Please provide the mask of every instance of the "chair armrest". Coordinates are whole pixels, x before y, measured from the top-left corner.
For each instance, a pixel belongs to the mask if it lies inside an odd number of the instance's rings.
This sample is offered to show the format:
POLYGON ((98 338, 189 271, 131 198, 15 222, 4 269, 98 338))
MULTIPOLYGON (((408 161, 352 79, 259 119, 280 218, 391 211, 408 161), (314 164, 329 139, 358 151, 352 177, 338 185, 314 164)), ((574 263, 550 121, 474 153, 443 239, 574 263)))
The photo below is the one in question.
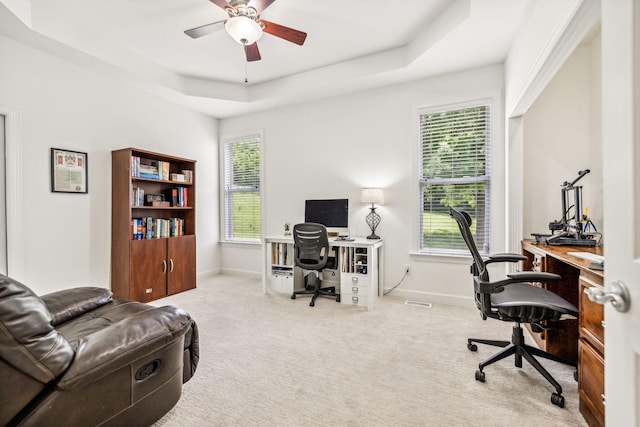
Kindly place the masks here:
POLYGON ((561 279, 561 276, 553 273, 541 272, 526 271, 524 272, 515 272, 507 274, 507 279, 491 282, 481 281, 478 279, 475 280, 474 287, 475 292, 484 293, 495 293, 502 292, 505 286, 516 283, 520 283, 532 281, 544 283, 561 279))
POLYGON ((527 257, 523 255, 514 253, 501 253, 497 254, 493 254, 489 255, 485 263, 486 264, 497 262, 516 262, 523 261, 527 260, 527 257))
POLYGON ((44 302, 52 317, 51 325, 55 326, 89 311, 106 304, 112 301, 112 292, 105 288, 91 287, 77 287, 63 290, 47 294, 40 297, 44 302))
POLYGON ((180 338, 191 328, 193 321, 187 313, 173 305, 148 309, 89 335, 74 343, 77 348, 74 361, 58 382, 58 389, 70 390, 82 387, 130 364, 140 358, 154 352, 180 338))
POLYGON ((561 276, 557 274, 545 272, 525 271, 521 272, 516 272, 508 273, 506 276, 518 282, 529 282, 531 281, 536 282, 540 282, 544 283, 552 281, 560 280, 561 276))

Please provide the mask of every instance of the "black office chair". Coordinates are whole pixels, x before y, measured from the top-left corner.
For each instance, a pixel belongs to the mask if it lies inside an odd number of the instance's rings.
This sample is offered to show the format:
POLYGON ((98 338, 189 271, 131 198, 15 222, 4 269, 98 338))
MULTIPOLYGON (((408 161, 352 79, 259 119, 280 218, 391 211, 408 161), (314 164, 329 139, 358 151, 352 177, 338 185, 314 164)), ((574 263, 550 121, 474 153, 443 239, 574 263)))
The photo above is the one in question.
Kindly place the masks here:
POLYGON ((484 321, 489 317, 504 321, 515 322, 511 341, 501 341, 469 338, 467 346, 470 351, 477 351, 477 343, 504 348, 500 352, 480 363, 475 375, 476 381, 485 382, 484 367, 515 354, 515 366, 521 368, 523 357, 541 374, 549 381, 556 391, 551 396, 551 403, 564 408, 564 399, 561 386, 535 358, 537 356, 575 367, 576 363, 562 358, 525 344, 521 323, 529 323, 533 331, 538 332, 546 328, 541 322, 576 318, 579 312, 576 307, 558 295, 543 288, 532 285, 526 281, 545 283, 561 279, 559 275, 543 272, 515 272, 507 274, 507 278, 496 281, 490 280, 486 265, 496 262, 515 262, 526 260, 525 256, 518 254, 498 254, 486 256, 486 261, 479 253, 470 229, 472 221, 469 214, 450 208, 450 214, 457 222, 463 238, 473 257, 471 269, 474 281, 475 302, 484 321))
POLYGON ((309 223, 295 224, 293 229, 295 260, 295 264, 304 270, 311 270, 304 278, 305 286, 304 290, 292 292, 291 299, 296 299, 296 295, 312 295, 310 306, 314 306, 316 298, 321 295, 336 298, 336 302, 340 302, 340 295, 336 291, 335 286, 322 288, 319 273, 326 265, 329 255, 329 242, 326 228, 323 224, 309 223))

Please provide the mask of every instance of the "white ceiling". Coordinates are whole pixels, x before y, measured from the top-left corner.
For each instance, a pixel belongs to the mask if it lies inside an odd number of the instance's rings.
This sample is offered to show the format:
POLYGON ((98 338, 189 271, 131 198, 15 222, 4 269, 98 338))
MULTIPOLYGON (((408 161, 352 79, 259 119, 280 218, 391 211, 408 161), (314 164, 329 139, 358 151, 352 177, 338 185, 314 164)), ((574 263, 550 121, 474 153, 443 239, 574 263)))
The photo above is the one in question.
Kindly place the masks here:
POLYGON ((308 36, 302 47, 266 33, 258 42, 262 60, 246 63, 243 48, 222 31, 195 40, 184 34, 184 30, 226 19, 226 12, 208 0, 0 0, 0 34, 51 52, 73 62, 134 84, 158 95, 215 117, 227 117, 326 96, 370 88, 502 62, 505 58, 527 11, 530 0, 349 0, 277 0, 262 12, 261 18, 306 32, 308 36))

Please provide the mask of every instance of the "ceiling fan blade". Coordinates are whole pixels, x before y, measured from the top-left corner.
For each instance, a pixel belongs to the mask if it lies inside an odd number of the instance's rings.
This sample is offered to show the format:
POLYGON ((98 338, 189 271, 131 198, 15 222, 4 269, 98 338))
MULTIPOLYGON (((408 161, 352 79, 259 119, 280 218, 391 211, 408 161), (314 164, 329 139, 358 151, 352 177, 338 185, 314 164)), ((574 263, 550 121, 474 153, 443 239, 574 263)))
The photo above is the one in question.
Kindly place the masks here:
POLYGON ((250 62, 261 60, 261 58, 257 43, 258 42, 254 42, 253 44, 244 46, 247 61, 250 62))
POLYGON ((220 21, 198 27, 184 31, 186 34, 195 39, 224 29, 224 23, 227 21, 220 21))
POLYGON ((273 3, 276 0, 251 0, 249 6, 255 8, 258 13, 259 14, 273 3))
POLYGON ((229 3, 225 0, 210 0, 210 1, 218 6, 223 9, 225 9, 228 7, 230 7, 229 3))
POLYGON ((266 26, 263 31, 291 42, 302 46, 304 43, 307 36, 305 32, 300 31, 284 26, 267 21, 262 19, 258 21, 261 22, 266 26))

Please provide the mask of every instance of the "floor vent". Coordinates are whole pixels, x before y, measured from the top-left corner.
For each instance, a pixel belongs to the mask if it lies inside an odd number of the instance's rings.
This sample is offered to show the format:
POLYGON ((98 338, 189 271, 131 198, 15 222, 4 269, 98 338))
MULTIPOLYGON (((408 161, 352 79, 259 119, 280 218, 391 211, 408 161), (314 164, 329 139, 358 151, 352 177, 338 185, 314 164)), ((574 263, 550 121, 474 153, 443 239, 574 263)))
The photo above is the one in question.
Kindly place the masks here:
POLYGON ((433 307, 431 303, 415 301, 406 300, 405 303, 405 305, 417 306, 422 307, 429 308, 433 307))

